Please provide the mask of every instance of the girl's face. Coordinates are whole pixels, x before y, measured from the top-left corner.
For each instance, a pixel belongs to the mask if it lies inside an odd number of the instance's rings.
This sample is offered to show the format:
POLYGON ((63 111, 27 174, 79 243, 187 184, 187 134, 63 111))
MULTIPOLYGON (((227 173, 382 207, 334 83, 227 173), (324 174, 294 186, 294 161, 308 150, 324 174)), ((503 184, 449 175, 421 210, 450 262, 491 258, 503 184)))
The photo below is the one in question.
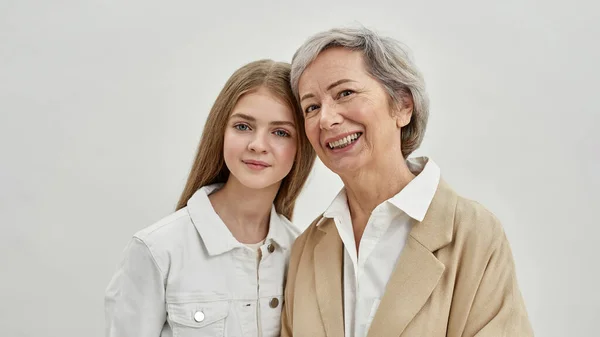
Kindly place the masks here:
POLYGON ((296 156, 298 135, 292 109, 284 104, 266 89, 261 87, 257 90, 246 94, 241 97, 234 108, 227 123, 224 139, 224 160, 231 174, 229 179, 236 179, 244 186, 255 189, 261 189, 277 185, 277 189, 282 180, 290 172, 296 156))

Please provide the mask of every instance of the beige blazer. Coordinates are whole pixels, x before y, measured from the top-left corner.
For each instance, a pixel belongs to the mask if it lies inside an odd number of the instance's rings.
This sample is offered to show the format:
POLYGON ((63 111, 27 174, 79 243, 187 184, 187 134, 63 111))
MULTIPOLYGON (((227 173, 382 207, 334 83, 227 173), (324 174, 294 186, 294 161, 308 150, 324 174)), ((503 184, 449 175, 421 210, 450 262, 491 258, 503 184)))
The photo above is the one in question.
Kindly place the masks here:
MULTIPOLYGON (((488 337, 501 337, 534 336, 517 282, 511 250, 501 225, 493 215, 478 203, 459 197, 442 179, 423 222, 415 222, 405 247, 388 282, 386 290, 371 324, 368 337, 398 336, 409 337, 465 337, 469 336, 488 337)), ((317 218, 295 242, 291 254, 282 318, 282 336, 307 337, 344 337, 343 296, 343 245, 332 219, 326 219, 317 227, 317 218)))

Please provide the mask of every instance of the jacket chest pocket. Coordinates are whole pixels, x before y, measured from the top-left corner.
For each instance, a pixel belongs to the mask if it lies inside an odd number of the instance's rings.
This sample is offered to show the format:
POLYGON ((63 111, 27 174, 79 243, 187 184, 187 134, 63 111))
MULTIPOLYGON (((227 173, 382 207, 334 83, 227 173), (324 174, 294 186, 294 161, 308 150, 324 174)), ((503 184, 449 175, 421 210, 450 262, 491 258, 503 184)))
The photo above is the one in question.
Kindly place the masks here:
POLYGON ((167 303, 168 319, 172 329, 174 337, 225 337, 225 322, 229 312, 229 301, 223 300, 206 302, 198 301, 175 302, 167 303))

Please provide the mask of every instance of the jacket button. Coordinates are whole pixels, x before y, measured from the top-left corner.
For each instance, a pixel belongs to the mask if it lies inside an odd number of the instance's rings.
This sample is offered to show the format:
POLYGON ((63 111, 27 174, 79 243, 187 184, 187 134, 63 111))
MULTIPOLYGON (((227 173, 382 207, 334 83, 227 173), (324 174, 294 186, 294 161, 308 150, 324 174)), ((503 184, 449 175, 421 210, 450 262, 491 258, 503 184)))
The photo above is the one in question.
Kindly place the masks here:
POLYGON ((194 320, 197 322, 202 322, 205 318, 205 316, 203 312, 201 311, 196 311, 194 315, 194 320))
POLYGON ((272 298, 269 303, 270 307, 272 308, 276 308, 278 306, 279 302, 278 298, 272 298))
POLYGON ((269 253, 273 253, 275 249, 274 245, 272 244, 273 243, 269 244, 267 248, 269 252, 269 253))

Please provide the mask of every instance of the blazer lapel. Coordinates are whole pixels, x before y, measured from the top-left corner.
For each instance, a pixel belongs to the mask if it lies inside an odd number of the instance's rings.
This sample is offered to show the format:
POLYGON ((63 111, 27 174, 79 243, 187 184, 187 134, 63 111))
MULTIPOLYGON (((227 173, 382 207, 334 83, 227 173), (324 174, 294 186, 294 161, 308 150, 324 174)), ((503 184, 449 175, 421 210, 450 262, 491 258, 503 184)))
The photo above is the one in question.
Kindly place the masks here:
POLYGON ((369 330, 368 336, 399 336, 425 303, 436 286, 445 268, 443 264, 437 260, 433 254, 410 237, 397 263, 395 271, 388 282, 388 286, 376 313, 369 330))
POLYGON ((343 245, 336 228, 331 219, 325 219, 318 227, 322 237, 315 247, 314 254, 316 293, 320 312, 327 337, 344 337, 343 302, 343 245))
POLYGON ((406 244, 396 264, 395 269, 387 284, 386 290, 375 315, 368 333, 368 337, 393 336, 400 336, 407 326, 425 304, 441 278, 446 267, 435 257, 434 252, 452 241, 454 212, 457 200, 456 194, 441 180, 433 200, 423 221, 414 225, 406 244))

